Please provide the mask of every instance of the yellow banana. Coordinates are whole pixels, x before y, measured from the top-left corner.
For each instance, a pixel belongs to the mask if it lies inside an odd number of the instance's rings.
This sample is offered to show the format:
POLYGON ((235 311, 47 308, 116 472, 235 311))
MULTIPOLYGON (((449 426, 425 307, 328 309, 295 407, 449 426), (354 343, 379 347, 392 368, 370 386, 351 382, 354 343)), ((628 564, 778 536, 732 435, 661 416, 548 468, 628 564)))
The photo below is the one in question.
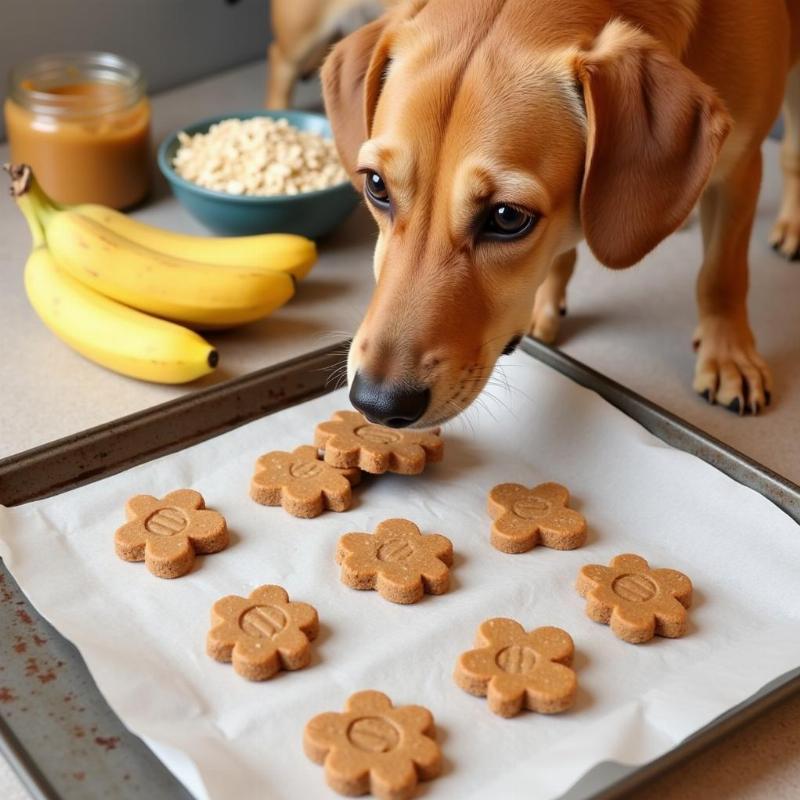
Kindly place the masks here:
POLYGON ((59 266, 87 286, 105 295, 135 308, 200 328, 221 328, 243 324, 264 317, 288 301, 294 295, 294 279, 289 274, 267 270, 201 263, 161 253, 136 243, 94 220, 70 209, 40 213, 48 246, 59 266))
POLYGON ((291 274, 298 280, 305 278, 316 261, 316 246, 312 240, 293 234, 269 234, 235 237, 210 237, 187 235, 165 230, 143 223, 113 209, 100 205, 87 204, 71 207, 71 211, 85 218, 90 219, 128 240, 162 253, 195 262, 251 269, 267 269, 291 274))
POLYGON ((62 340, 83 356, 111 370, 132 377, 160 383, 182 383, 194 380, 212 371, 217 363, 217 351, 196 333, 179 325, 149 316, 92 291, 59 268, 46 247, 42 245, 32 251, 25 266, 25 287, 30 303, 44 323, 62 340))
POLYGON ((114 371, 136 378, 163 383, 181 383, 193 380, 211 372, 218 362, 217 351, 196 333, 173 323, 154 318, 116 302, 87 288, 58 267, 47 246, 34 199, 29 192, 30 171, 9 169, 12 179, 12 194, 29 224, 33 240, 33 248, 26 263, 24 277, 26 292, 31 304, 44 323, 62 340, 87 358, 114 371))

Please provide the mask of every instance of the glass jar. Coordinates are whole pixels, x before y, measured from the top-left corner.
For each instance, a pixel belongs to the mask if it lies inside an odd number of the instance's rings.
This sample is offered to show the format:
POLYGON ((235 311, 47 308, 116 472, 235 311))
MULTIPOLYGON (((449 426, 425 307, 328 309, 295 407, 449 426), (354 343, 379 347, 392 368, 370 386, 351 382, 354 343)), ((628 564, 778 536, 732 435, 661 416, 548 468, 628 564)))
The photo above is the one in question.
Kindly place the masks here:
POLYGON ((130 61, 109 53, 87 52, 46 56, 24 63, 11 70, 9 91, 4 110, 12 161, 31 165, 38 180, 48 195, 62 204, 94 202, 120 209, 134 205, 143 199, 149 187, 150 171, 150 110, 140 69, 130 61))

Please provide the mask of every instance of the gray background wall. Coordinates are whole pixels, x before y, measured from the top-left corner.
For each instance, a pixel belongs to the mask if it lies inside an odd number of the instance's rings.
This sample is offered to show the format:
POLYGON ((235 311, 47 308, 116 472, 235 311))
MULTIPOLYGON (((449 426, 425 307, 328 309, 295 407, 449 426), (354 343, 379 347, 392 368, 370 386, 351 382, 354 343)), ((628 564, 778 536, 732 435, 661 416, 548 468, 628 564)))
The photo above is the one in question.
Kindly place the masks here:
MULTIPOLYGON (((157 0, 0 0, 0 105, 7 94, 9 69, 19 62, 41 54, 67 50, 107 50, 133 59, 143 70, 151 91, 156 91, 264 56, 268 38, 268 18, 269 0, 157 0)), ((5 137, 4 123, 0 116, 0 141, 5 137)))

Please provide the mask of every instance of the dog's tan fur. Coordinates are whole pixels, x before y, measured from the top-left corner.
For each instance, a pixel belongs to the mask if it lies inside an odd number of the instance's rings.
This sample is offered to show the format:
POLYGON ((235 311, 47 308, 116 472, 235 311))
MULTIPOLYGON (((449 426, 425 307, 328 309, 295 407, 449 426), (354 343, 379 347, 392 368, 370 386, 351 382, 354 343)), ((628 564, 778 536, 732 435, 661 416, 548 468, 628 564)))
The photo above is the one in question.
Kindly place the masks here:
POLYGON ((300 78, 311 73, 320 66, 332 43, 338 39, 341 35, 378 16, 384 9, 396 4, 401 0, 272 0, 270 5, 272 37, 268 52, 269 68, 265 101, 269 109, 286 109, 291 106, 295 85, 300 78))
POLYGON ((769 402, 770 373, 755 348, 747 314, 747 252, 761 175, 761 144, 779 111, 788 73, 789 133, 783 150, 788 192, 776 237, 787 247, 797 247, 800 233, 800 81, 794 66, 800 47, 800 0, 476 0, 409 0, 338 43, 322 70, 325 98, 342 160, 360 189, 365 169, 381 174, 391 195, 392 215, 370 206, 380 230, 373 263, 377 288, 350 350, 350 375, 361 369, 373 379, 431 387, 431 404, 417 425, 434 424, 458 414, 477 396, 509 339, 528 330, 548 341, 556 337, 559 312, 582 236, 601 262, 614 269, 631 266, 682 224, 699 198, 705 253, 697 288, 699 316, 695 389, 720 403, 757 412, 769 402), (512 243, 477 240, 472 223, 482 209, 499 201, 534 211, 541 217, 532 234, 512 243))

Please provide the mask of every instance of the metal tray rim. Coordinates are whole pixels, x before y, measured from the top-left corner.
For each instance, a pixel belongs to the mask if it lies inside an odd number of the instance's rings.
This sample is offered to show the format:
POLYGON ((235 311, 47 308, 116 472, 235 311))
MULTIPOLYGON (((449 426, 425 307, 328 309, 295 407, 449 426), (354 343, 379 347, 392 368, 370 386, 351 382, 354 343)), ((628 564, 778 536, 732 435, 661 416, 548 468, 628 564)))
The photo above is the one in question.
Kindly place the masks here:
MULTIPOLYGON (((335 366, 347 344, 345 340, 223 384, 215 385, 183 397, 0 460, 0 501, 12 505, 65 491, 219 434, 257 418, 333 390, 321 377, 335 366), (135 439, 142 431, 155 430, 170 420, 202 412, 220 405, 225 408, 187 437, 183 427, 136 453, 114 451, 108 444, 124 434, 135 439), (276 382, 293 380, 298 372, 308 375, 310 370, 319 372, 320 380, 296 381, 292 395, 272 397, 267 403, 258 400, 259 391, 276 382), (68 457, 79 452, 85 460, 71 480, 64 480, 72 468, 68 457), (43 476, 31 483, 33 475, 43 476)), ((553 348, 527 338, 521 343, 522 351, 595 392, 669 444, 697 455, 740 482, 762 493, 800 523, 800 487, 632 391, 553 348)), ((667 768, 696 753, 800 689, 800 671, 777 678, 773 689, 732 709, 659 758, 637 768, 592 797, 608 800, 632 789, 667 768)), ((0 754, 4 755, 33 797, 56 800, 60 798, 0 714, 0 754)))

